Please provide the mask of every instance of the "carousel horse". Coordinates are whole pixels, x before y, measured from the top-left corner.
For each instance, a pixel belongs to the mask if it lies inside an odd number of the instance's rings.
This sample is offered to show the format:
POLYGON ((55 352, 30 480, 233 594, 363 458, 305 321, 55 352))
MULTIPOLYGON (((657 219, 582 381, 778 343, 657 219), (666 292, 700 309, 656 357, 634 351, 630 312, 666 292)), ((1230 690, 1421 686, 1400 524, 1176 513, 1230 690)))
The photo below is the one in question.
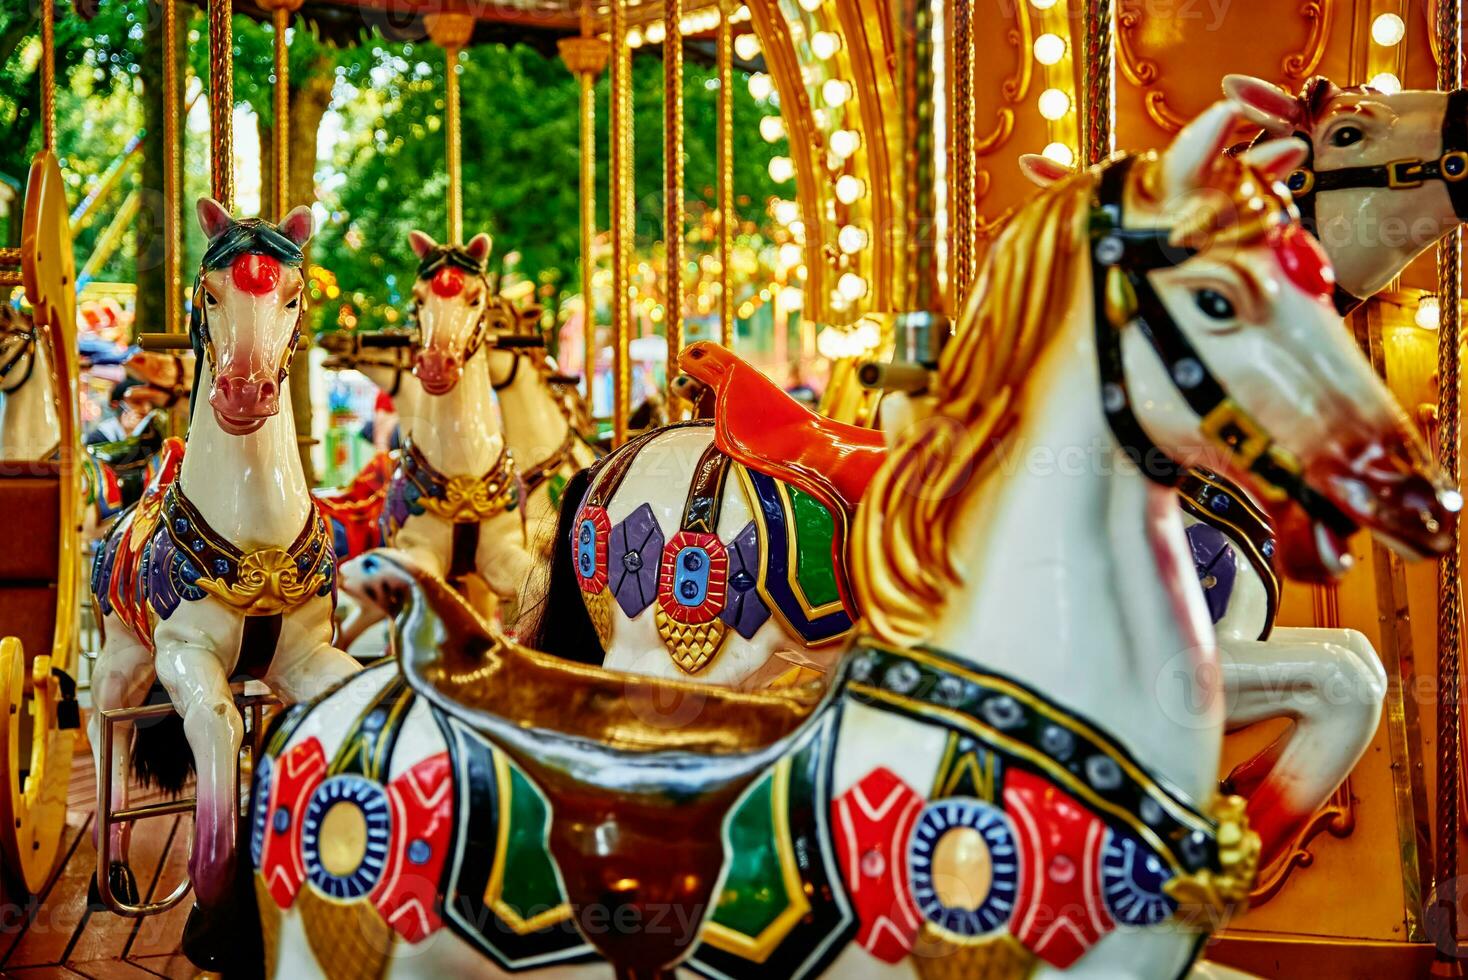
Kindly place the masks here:
POLYGON ((45 345, 39 343, 32 317, 8 304, 0 304, 0 458, 6 462, 34 461, 50 458, 58 449, 60 426, 54 394, 50 385, 51 369, 45 345))
MULTIPOLYGON (((1228 730, 1233 731, 1270 719, 1289 718, 1293 723, 1261 753, 1239 765, 1227 778, 1231 788, 1247 796, 1288 797, 1292 804, 1270 812, 1313 815, 1365 751, 1378 727, 1388 681, 1371 641, 1354 629, 1275 627, 1280 587, 1273 565, 1274 532, 1258 504, 1221 474, 1199 469, 1183 476, 1178 489, 1194 564, 1219 641, 1228 730)), ((1312 155, 1285 180, 1308 228, 1318 219, 1319 239, 1339 277, 1333 294, 1338 311, 1344 315, 1400 274, 1409 262, 1468 215, 1468 188, 1457 190, 1453 161, 1468 162, 1468 92, 1408 91, 1390 94, 1359 87, 1342 89, 1317 76, 1295 96, 1262 79, 1232 74, 1224 79, 1224 91, 1250 121, 1263 128, 1262 138, 1295 137, 1309 140, 1312 155), (1422 180, 1386 181, 1383 168, 1409 166, 1421 162, 1422 180), (1402 229, 1402 236, 1380 234, 1390 224, 1402 229)), ((1041 186, 1069 176, 1070 171, 1036 154, 1021 158, 1022 169, 1041 186)))
POLYGON ((546 353, 538 325, 540 307, 515 309, 501 296, 495 300, 505 308, 499 329, 490 328, 491 345, 486 348, 491 385, 499 402, 505 441, 515 461, 522 483, 522 502, 529 525, 534 553, 547 560, 554 544, 553 533, 562 491, 570 477, 595 461, 598 455, 586 438, 583 420, 587 414, 576 386, 578 379, 559 374, 553 360, 546 353))
MULTIPOLYGON (((509 643, 434 578, 379 559, 367 587, 400 612, 392 641, 403 666, 367 669, 318 702, 286 711, 268 736, 252 789, 251 851, 268 965, 277 975, 414 976, 527 972, 562 976, 601 956, 622 976, 668 977, 676 967, 728 978, 871 977, 944 973, 990 977, 1170 977, 1188 971, 1207 933, 1247 896, 1261 857, 1281 842, 1249 827, 1283 825, 1216 788, 1224 714, 1210 682, 1216 649, 1170 482, 1204 458, 1267 499, 1284 567, 1318 579, 1338 573, 1347 538, 1364 526, 1418 557, 1445 551, 1461 498, 1442 483, 1413 429, 1333 314, 1328 262, 1274 188, 1306 151, 1297 141, 1270 142, 1235 160, 1218 154, 1238 116, 1226 103, 1201 114, 1161 155, 1120 156, 1037 193, 996 238, 980 286, 941 361, 931 415, 898 432, 872 473, 865 431, 781 411, 741 422, 722 410, 715 423, 789 474, 820 460, 825 492, 865 491, 852 521, 851 584, 872 632, 845 655, 828 686, 749 692, 586 666, 509 643)), ((659 559, 675 586, 664 603, 690 609, 732 578, 725 531, 680 530, 659 559)), ((615 494, 590 502, 620 457, 613 453, 594 476, 586 503, 563 507, 574 574, 605 574, 610 536, 589 507, 607 507, 622 522, 638 508, 615 494)), ((675 465, 664 457, 658 512, 710 514, 729 482, 700 475, 696 494, 671 486, 675 465)), ((713 469, 710 432, 686 427, 655 435, 713 469)), ((739 363, 704 343, 685 353, 727 376, 739 363)))
MULTIPOLYGON (((517 465, 501 431, 494 404, 487 352, 500 319, 511 314, 490 290, 484 266, 491 247, 488 235, 479 234, 466 245, 439 245, 423 232, 413 231, 409 241, 420 262, 413 295, 421 337, 412 372, 421 389, 413 401, 411 417, 400 410, 405 444, 384 507, 382 537, 389 546, 408 554, 414 563, 472 592, 477 607, 490 614, 498 604, 508 621, 514 618, 520 594, 531 573, 533 559, 528 549, 526 516, 517 465)), ((359 578, 354 561, 343 566, 344 588, 359 578)))
MULTIPOLYGON (((331 535, 311 499, 298 453, 286 373, 298 339, 304 302, 301 248, 312 234, 311 210, 297 207, 278 226, 256 219, 235 221, 216 201, 203 198, 197 212, 208 243, 195 288, 191 337, 200 361, 199 391, 209 393, 205 404, 195 403, 186 446, 170 439, 159 472, 138 503, 115 523, 98 550, 91 583, 106 639, 93 672, 93 698, 100 711, 143 704, 156 676, 178 717, 121 734, 110 758, 101 758, 101 715, 94 712, 89 729, 98 768, 112 766, 113 809, 126 806, 128 743, 137 775, 177 793, 191 771, 197 773, 197 804, 188 869, 196 897, 194 933, 207 936, 234 885, 236 861, 237 761, 244 729, 230 685, 237 680, 258 679, 288 703, 308 699, 359 668, 331 643, 334 563, 331 535)), ((119 824, 107 844, 116 859, 107 870, 113 892, 136 902, 137 887, 126 864, 127 824, 119 824)))

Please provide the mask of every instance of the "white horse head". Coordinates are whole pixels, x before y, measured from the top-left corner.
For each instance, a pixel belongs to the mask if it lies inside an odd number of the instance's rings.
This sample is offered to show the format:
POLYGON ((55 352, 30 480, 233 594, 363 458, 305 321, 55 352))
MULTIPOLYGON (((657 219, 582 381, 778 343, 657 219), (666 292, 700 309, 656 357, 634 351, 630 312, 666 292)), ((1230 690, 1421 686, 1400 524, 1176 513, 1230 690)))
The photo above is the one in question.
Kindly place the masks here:
POLYGON ((207 196, 197 203, 198 220, 209 242, 201 268, 195 299, 193 333, 196 346, 202 348, 209 368, 210 386, 208 401, 221 429, 230 435, 249 435, 278 413, 285 373, 299 336, 304 284, 301 247, 312 237, 313 220, 309 207, 301 206, 290 212, 278 226, 256 219, 236 221, 222 205, 207 196))
POLYGON ((422 231, 412 231, 409 236, 410 244, 421 263, 413 289, 413 300, 421 333, 421 345, 413 371, 429 395, 446 395, 459 382, 465 362, 478 351, 484 340, 484 312, 490 297, 484 267, 493 243, 487 234, 479 233, 465 246, 440 245, 422 231))

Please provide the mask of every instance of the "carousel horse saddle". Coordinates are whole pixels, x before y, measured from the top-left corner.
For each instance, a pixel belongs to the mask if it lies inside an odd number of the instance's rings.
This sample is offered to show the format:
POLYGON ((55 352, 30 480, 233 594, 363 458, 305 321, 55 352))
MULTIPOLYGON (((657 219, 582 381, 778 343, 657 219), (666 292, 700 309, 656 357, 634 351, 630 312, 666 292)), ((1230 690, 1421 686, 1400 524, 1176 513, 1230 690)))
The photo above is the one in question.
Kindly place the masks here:
POLYGON ((86 455, 83 461, 83 477, 87 499, 96 504, 99 518, 104 520, 112 517, 140 498, 155 471, 165 441, 163 412, 155 410, 149 414, 133 433, 124 439, 86 446, 86 455))
POLYGON ((719 345, 702 341, 685 348, 679 357, 680 370, 711 388, 715 403, 715 440, 718 448, 743 465, 776 478, 818 498, 830 509, 852 513, 887 454, 882 432, 830 420, 800 404, 759 371, 719 345))
POLYGON ((345 560, 380 546, 382 542, 380 520, 397 463, 392 453, 379 453, 373 457, 345 487, 313 490, 312 495, 317 508, 330 525, 336 554, 339 560, 345 560))

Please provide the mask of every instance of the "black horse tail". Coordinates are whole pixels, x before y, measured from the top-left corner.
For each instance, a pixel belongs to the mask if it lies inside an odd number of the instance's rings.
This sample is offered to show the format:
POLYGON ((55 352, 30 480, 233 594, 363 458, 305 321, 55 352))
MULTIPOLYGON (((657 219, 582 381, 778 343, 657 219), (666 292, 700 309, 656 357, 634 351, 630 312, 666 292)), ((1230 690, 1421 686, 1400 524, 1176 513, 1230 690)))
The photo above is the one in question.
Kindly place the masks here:
MULTIPOLYGON (((182 717, 174 711, 160 718, 141 719, 135 722, 131 758, 133 775, 141 785, 154 787, 171 796, 177 796, 183 789, 195 771, 195 761, 184 731, 182 717)), ((147 704, 169 704, 169 699, 165 690, 156 683, 149 693, 147 704)))
POLYGON ((579 471, 571 477, 562 491, 549 574, 549 583, 536 618, 518 640, 525 646, 570 660, 599 666, 606 657, 586 607, 575 571, 575 556, 572 544, 572 527, 597 468, 593 466, 579 471))

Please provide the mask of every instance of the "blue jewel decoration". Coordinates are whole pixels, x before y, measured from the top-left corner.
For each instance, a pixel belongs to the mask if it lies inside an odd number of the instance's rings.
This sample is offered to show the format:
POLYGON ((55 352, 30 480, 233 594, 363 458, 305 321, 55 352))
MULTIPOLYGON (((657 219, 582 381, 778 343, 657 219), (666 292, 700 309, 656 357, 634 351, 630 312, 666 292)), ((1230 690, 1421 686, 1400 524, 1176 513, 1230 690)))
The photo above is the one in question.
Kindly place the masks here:
POLYGON ((407 858, 412 864, 419 865, 426 864, 432 855, 432 849, 426 840, 419 838, 410 842, 407 851, 407 858))
POLYGON ((1209 500, 1209 507, 1216 513, 1222 514, 1227 512, 1231 505, 1231 501, 1229 497, 1222 493, 1215 493, 1209 500))
POLYGON ((910 891, 920 913, 939 930, 964 939, 972 939, 993 933, 1005 927, 1013 911, 1018 889, 1020 857, 1009 820, 997 806, 976 799, 959 797, 930 803, 917 818, 908 846, 910 891), (964 829, 976 830, 988 850, 987 861, 991 873, 987 895, 971 896, 963 904, 952 907, 945 905, 933 880, 933 861, 939 844, 948 833, 964 829))
POLYGON ((1176 903, 1166 894, 1164 887, 1173 876, 1169 868, 1154 853, 1131 834, 1108 829, 1107 838, 1101 858, 1101 883, 1103 899, 1110 915, 1118 924, 1136 927, 1155 926, 1169 919, 1177 909, 1176 903))

